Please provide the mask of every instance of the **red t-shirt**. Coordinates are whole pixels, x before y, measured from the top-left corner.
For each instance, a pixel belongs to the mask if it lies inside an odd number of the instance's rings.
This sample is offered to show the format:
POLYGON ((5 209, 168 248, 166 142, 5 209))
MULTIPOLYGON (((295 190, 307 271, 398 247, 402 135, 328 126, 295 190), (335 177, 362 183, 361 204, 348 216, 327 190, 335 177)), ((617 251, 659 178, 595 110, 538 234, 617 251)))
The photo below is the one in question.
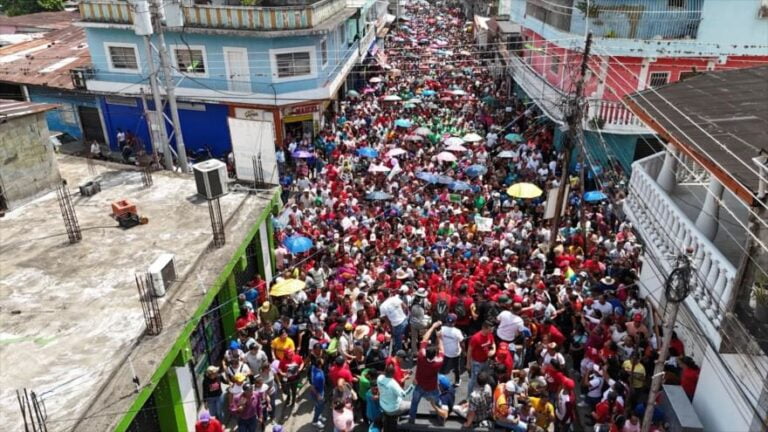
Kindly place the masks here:
POLYGON ((681 386, 689 397, 689 398, 693 398, 701 370, 688 367, 683 370, 681 375, 681 379, 680 384, 681 386))
POLYGON ((484 362, 488 360, 490 350, 494 342, 494 338, 492 332, 485 335, 481 332, 478 332, 470 338, 469 347, 471 357, 473 361, 484 362))
POLYGON ((425 391, 433 391, 438 389, 438 374, 443 364, 444 358, 442 354, 438 354, 432 361, 428 361, 426 357, 426 348, 428 343, 426 341, 422 341, 420 347, 417 360, 417 364, 415 376, 415 383, 425 391))
POLYGON ((223 432, 222 426, 219 420, 215 418, 211 418, 209 422, 205 426, 200 422, 198 421, 195 426, 195 432, 223 432))
POLYGON ((618 402, 614 402, 612 409, 609 401, 605 400, 597 404, 595 408, 596 420, 597 423, 609 423, 614 413, 621 413, 623 410, 623 406, 618 402))
POLYGON ((345 362, 343 366, 338 366, 334 364, 329 368, 329 372, 328 374, 332 384, 335 386, 337 383, 339 378, 344 378, 346 382, 351 383, 353 382, 353 377, 348 364, 345 362))
POLYGON ((395 368, 393 378, 403 387, 405 380, 405 374, 400 365, 394 358, 395 357, 390 356, 385 360, 385 365, 393 364, 395 368))
POLYGON ((471 320, 471 305, 474 303, 471 297, 465 295, 460 297, 454 297, 450 305, 450 310, 456 312, 456 306, 460 301, 464 303, 465 316, 462 318, 457 318, 456 322, 456 326, 466 326, 470 324, 471 320))

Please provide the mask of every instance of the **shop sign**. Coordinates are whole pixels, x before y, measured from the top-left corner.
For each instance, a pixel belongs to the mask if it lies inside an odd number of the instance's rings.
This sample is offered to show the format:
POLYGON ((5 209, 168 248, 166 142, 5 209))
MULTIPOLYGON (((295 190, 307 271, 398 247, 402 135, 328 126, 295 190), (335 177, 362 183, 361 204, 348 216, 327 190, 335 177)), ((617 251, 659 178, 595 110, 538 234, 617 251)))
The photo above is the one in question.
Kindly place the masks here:
POLYGON ((301 105, 297 106, 289 107, 285 109, 285 115, 289 116, 290 115, 300 115, 304 114, 313 113, 320 110, 317 104, 309 104, 307 105, 301 105))

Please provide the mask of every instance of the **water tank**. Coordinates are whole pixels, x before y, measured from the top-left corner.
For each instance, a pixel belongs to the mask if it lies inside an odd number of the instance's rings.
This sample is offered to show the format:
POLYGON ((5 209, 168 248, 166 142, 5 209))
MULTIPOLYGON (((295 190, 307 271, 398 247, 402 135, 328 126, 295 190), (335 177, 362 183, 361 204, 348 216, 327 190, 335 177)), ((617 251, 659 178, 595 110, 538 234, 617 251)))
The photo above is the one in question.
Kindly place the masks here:
POLYGON ((134 21, 134 30, 136 35, 145 36, 153 34, 153 29, 150 10, 150 6, 148 0, 131 0, 130 5, 133 11, 134 21))

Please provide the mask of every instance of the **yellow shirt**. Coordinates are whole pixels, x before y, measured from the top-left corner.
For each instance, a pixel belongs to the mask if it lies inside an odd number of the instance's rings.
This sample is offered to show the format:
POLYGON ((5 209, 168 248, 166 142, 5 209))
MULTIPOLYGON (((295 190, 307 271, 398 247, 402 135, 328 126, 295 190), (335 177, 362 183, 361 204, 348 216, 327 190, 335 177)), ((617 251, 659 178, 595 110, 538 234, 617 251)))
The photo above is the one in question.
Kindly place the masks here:
POLYGON ((554 404, 536 397, 529 397, 528 399, 531 406, 534 410, 536 418, 536 425, 546 430, 555 417, 554 404))
POLYGON ((627 373, 631 375, 631 379, 632 387, 636 389, 642 388, 645 384, 645 380, 646 372, 643 364, 639 362, 634 365, 634 372, 632 369, 632 361, 628 359, 623 362, 622 367, 627 373))
POLYGON ((285 341, 281 340, 279 336, 272 340, 271 346, 278 360, 282 360, 286 351, 291 350, 295 350, 295 345, 293 341, 290 337, 286 337, 285 341))

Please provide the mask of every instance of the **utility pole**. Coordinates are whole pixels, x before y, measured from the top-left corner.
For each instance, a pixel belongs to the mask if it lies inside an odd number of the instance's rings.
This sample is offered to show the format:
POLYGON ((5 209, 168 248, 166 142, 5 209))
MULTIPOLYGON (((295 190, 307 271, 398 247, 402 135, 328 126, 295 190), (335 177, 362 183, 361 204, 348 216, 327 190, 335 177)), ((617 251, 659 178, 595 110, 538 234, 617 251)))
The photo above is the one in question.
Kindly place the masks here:
POLYGON ((155 118, 150 120, 150 135, 153 140, 157 138, 159 142, 155 143, 154 150, 163 150, 165 168, 173 171, 173 159, 164 119, 163 114, 163 103, 159 88, 156 65, 153 58, 153 48, 150 36, 143 36, 148 57, 149 81, 155 107, 155 118))
MULTIPOLYGON (((175 94, 175 85, 165 39, 163 26, 159 11, 162 5, 160 0, 151 0, 153 14, 154 28, 158 36, 158 51, 164 79, 166 94, 169 103, 172 122, 174 129, 174 137, 176 142, 178 161, 182 172, 187 173, 189 170, 185 147, 183 139, 175 94)), ((165 115, 162 111, 160 115, 165 115)))
POLYGON ((692 250, 688 249, 685 254, 678 255, 676 268, 670 273, 665 282, 665 289, 664 294, 669 306, 669 312, 665 320, 660 355, 656 362, 652 377, 651 386, 642 422, 642 432, 649 432, 656 400, 661 387, 664 374, 664 366, 668 357, 671 340, 680 305, 688 295, 690 290, 691 270, 691 258, 692 250))
MULTIPOLYGON (((561 213, 569 178, 568 174, 571 156, 575 143, 583 139, 581 126, 583 115, 583 98, 584 86, 592 42, 592 34, 588 33, 586 38, 584 51, 580 68, 580 73, 578 81, 576 82, 575 95, 569 102, 566 114, 566 119, 568 126, 567 134, 564 144, 564 156, 561 177, 557 195, 555 210, 552 225, 550 237, 550 248, 554 248, 559 230, 561 213)), ((582 152, 585 151, 582 144, 582 152)), ((587 232, 582 234, 586 236, 587 232)))

